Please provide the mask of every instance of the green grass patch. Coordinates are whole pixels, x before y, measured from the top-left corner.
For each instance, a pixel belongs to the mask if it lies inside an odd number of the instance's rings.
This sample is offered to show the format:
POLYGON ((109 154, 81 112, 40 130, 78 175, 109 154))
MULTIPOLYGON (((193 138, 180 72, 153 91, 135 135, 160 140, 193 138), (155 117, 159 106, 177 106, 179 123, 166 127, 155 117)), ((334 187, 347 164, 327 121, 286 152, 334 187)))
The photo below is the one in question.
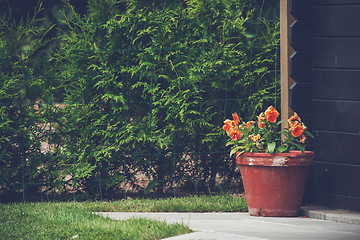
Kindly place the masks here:
POLYGON ((146 219, 132 219, 121 221, 116 221, 93 214, 89 211, 90 207, 93 203, 86 203, 67 202, 63 203, 28 203, 0 205, 0 238, 5 239, 100 239, 159 239, 187 233, 192 232, 189 228, 180 224, 166 224, 165 222, 146 219))
POLYGON ((244 197, 230 194, 225 194, 217 196, 194 196, 177 198, 155 199, 129 199, 121 201, 107 202, 87 202, 89 203, 83 206, 92 212, 243 212, 248 211, 246 200, 244 197))
POLYGON ((159 239, 192 232, 189 228, 180 224, 166 224, 165 222, 146 219, 136 218, 122 221, 116 221, 93 214, 92 212, 201 212, 230 212, 247 211, 247 206, 245 198, 240 196, 228 194, 217 196, 194 196, 177 198, 155 199, 129 199, 120 201, 106 202, 91 202, 27 203, 0 205, 0 239, 129 239, 159 239))

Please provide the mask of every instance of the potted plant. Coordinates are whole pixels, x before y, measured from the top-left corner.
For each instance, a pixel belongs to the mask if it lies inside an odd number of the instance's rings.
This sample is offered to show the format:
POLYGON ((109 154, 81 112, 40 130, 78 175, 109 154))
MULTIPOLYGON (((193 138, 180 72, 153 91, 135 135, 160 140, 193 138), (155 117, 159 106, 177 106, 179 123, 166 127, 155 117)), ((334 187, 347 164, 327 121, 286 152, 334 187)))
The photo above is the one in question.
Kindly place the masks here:
POLYGON ((306 183, 309 167, 312 163, 314 153, 310 151, 305 151, 305 142, 308 136, 313 138, 312 134, 306 130, 306 126, 302 123, 300 118, 296 113, 288 120, 289 128, 280 131, 280 125, 282 121, 277 121, 279 114, 275 108, 270 106, 266 111, 259 114, 256 121, 243 122, 235 112, 233 115, 233 120, 225 120, 223 128, 230 138, 226 145, 231 147, 230 156, 236 153, 236 161, 240 168, 250 215, 255 216, 298 216, 306 183))

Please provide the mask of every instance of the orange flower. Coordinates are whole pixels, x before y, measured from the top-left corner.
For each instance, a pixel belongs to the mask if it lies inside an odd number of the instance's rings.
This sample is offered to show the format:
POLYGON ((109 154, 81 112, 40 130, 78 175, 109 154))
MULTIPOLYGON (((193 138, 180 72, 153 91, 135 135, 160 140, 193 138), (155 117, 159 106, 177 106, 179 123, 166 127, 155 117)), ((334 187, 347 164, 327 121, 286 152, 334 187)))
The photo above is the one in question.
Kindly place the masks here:
POLYGON ((291 133, 294 137, 300 137, 302 134, 303 136, 304 128, 301 123, 300 123, 297 121, 295 121, 292 125, 290 129, 291 133))
POLYGON ((260 138, 260 134, 255 135, 257 136, 251 135, 249 135, 249 138, 254 142, 258 141, 260 138))
POLYGON ((256 123, 254 121, 250 121, 245 124, 247 129, 248 129, 256 123))
POLYGON ((267 120, 271 123, 274 123, 279 115, 279 114, 276 109, 272 106, 270 106, 265 112, 265 116, 267 120))
POLYGON ((264 113, 262 113, 256 118, 258 118, 258 122, 256 123, 258 123, 258 127, 260 128, 264 128, 266 125, 264 121, 265 120, 264 113))
POLYGON ((232 121, 227 119, 227 120, 224 121, 223 131, 224 130, 227 132, 232 128, 234 127, 232 122, 234 121, 232 121))
POLYGON ((235 126, 237 126, 239 124, 240 120, 238 115, 236 114, 238 113, 234 113, 232 114, 235 126))
POLYGON ((305 143, 306 138, 305 135, 301 135, 299 139, 300 143, 305 143))
POLYGON ((296 112, 294 112, 294 115, 289 119, 288 120, 289 126, 291 127, 294 123, 296 121, 301 122, 301 120, 299 116, 298 116, 296 112))
POLYGON ((230 136, 232 140, 240 140, 241 138, 242 132, 236 129, 233 129, 229 131, 229 136, 230 136))

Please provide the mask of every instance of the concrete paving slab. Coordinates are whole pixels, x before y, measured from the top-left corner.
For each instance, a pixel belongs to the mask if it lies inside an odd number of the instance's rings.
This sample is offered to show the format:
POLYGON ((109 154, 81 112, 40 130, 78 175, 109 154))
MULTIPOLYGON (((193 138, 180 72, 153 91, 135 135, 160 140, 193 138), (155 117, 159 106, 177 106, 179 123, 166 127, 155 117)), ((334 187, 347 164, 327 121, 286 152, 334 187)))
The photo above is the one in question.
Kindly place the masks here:
POLYGON ((123 220, 131 218, 147 218, 165 221, 168 223, 178 223, 186 225, 196 232, 167 239, 174 240, 211 239, 222 240, 235 240, 242 239, 249 240, 296 239, 336 240, 340 239, 347 240, 360 240, 360 229, 359 225, 342 223, 309 218, 285 218, 255 217, 251 216, 247 213, 120 213, 109 212, 105 213, 96 213, 105 217, 109 217, 116 220, 123 220))
POLYGON ((331 221, 339 222, 343 223, 356 224, 360 225, 360 212, 354 212, 346 210, 338 209, 331 209, 321 206, 305 206, 301 208, 301 214, 308 217, 313 218, 331 221))

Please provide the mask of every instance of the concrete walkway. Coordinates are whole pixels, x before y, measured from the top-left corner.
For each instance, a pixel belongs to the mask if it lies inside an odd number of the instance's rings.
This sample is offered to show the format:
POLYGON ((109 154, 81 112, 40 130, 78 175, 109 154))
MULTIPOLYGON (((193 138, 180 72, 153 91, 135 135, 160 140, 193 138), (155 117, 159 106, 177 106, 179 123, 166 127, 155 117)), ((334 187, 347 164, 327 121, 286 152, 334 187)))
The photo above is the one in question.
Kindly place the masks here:
MULTIPOLYGON (((213 239, 218 240, 250 240, 293 239, 340 240, 360 240, 360 225, 305 217, 285 218, 257 217, 253 217, 246 213, 124 213, 108 212, 106 213, 97 213, 97 214, 117 220, 123 220, 131 218, 147 218, 165 221, 168 223, 180 223, 189 226, 194 232, 189 234, 168 238, 168 240, 196 240, 200 239, 209 240, 213 239)), ((351 219, 356 221, 360 219, 360 214, 350 214, 351 219)), ((325 210, 317 210, 318 216, 323 216, 325 210)), ((337 219, 341 219, 341 213, 339 213, 337 219)), ((308 213, 315 211, 307 209, 308 213)), ((338 214, 333 212, 331 214, 338 214)))

